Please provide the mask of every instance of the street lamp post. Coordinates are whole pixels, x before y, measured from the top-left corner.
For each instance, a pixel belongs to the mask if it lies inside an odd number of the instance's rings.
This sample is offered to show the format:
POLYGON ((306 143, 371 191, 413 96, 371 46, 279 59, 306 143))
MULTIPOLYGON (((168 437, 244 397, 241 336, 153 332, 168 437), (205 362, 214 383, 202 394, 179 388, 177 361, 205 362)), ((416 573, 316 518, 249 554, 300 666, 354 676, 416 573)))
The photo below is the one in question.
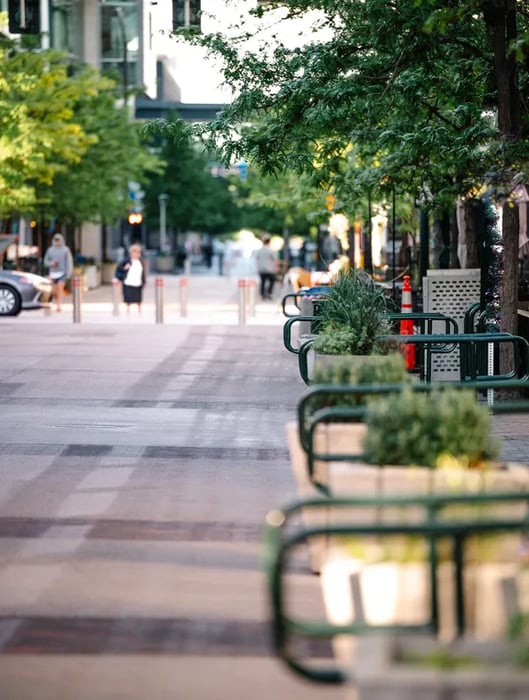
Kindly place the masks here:
POLYGON ((166 246, 166 208, 169 197, 167 194, 160 194, 158 198, 160 211, 160 217, 159 215, 160 225, 160 250, 165 252, 166 246))

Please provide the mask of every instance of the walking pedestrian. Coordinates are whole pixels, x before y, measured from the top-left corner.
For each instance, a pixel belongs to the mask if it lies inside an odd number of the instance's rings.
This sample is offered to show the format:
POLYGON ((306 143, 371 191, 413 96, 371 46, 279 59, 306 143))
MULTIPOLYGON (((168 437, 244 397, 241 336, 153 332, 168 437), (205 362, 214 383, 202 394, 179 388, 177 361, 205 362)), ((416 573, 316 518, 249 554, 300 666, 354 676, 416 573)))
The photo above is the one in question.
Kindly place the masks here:
POLYGON ((63 237, 60 233, 53 234, 52 244, 46 251, 44 258, 44 263, 49 269, 49 277, 53 285, 53 296, 55 303, 57 312, 61 312, 65 286, 67 280, 71 277, 73 270, 73 256, 63 237))
POLYGON ((138 304, 138 312, 141 312, 143 289, 146 283, 146 263, 142 256, 142 249, 140 244, 134 243, 129 248, 128 255, 123 261, 118 264, 116 271, 116 278, 122 282, 122 294, 124 303, 127 305, 128 312, 131 304, 138 304))
POLYGON ((270 248, 270 237, 265 237, 261 248, 256 252, 256 261, 257 269, 260 279, 260 295, 262 300, 271 299, 278 269, 278 259, 276 253, 270 248))

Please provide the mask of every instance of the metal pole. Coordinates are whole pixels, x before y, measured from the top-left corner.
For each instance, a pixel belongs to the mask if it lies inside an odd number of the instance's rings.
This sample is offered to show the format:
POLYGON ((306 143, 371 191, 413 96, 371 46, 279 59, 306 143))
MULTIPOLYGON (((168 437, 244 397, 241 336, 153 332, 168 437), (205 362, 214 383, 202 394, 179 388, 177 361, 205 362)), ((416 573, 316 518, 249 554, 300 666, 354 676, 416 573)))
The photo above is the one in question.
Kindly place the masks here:
POLYGON ((395 186, 393 186, 392 191, 392 250, 393 254, 392 265, 392 297, 395 302, 396 296, 396 201, 395 186))
POLYGON ((76 275, 72 277, 72 286, 73 308, 73 323, 81 323, 81 281, 80 277, 76 275))
POLYGON ((368 195, 368 220, 367 231, 365 236, 364 251, 364 265, 365 269, 369 274, 373 274, 372 251, 372 215, 371 192, 368 195))
POLYGON ((158 198, 159 202, 160 210, 160 250, 163 251, 166 249, 166 207, 168 198, 168 194, 160 194, 158 198))
POLYGON ((246 317, 247 295, 247 279, 238 279, 239 301, 239 325, 246 325, 246 317))
POLYGON ((119 280, 114 278, 112 281, 112 302, 113 306, 112 315, 116 317, 120 315, 120 303, 121 283, 119 280))
POLYGON ((249 279, 249 315, 253 317, 256 315, 256 301, 257 283, 255 279, 249 279))
POLYGON ((180 313, 181 317, 187 317, 188 293, 188 281, 187 277, 182 277, 179 282, 180 300, 180 313))
POLYGON ((157 324, 163 324, 164 320, 163 315, 164 291, 164 282, 163 278, 155 278, 155 319, 157 324))
POLYGON ((420 214, 419 252, 419 273, 421 290, 423 286, 423 278, 426 277, 428 267, 429 255, 429 219, 427 211, 421 207, 420 214))
MULTIPOLYGON (((494 343, 487 343, 487 372, 488 376, 494 376, 494 343)), ((493 389, 487 389, 487 404, 489 407, 494 405, 495 393, 493 389)))

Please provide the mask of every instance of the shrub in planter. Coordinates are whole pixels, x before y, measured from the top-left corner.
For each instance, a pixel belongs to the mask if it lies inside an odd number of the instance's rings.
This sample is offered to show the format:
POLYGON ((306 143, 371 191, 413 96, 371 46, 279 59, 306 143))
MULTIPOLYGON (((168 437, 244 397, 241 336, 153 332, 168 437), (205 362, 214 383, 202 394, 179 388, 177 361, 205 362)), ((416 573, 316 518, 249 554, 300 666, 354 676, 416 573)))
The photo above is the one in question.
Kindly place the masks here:
POLYGON ((498 456, 499 444, 491 435, 491 419, 486 407, 478 404, 474 392, 464 390, 440 389, 423 394, 406 390, 398 394, 391 394, 371 404, 366 414, 367 433, 364 444, 367 462, 380 465, 417 465, 435 468, 450 459, 462 467, 478 467, 498 456))
POLYGON ((338 275, 321 306, 321 332, 315 337, 314 350, 321 353, 336 354, 368 355, 373 353, 386 354, 394 348, 386 338, 393 333, 387 317, 388 301, 384 293, 369 276, 364 273, 353 270, 338 275))
MULTIPOLYGON (((387 355, 372 355, 364 357, 359 362, 356 356, 344 356, 336 359, 332 364, 315 367, 312 384, 343 385, 396 384, 407 384, 410 380, 410 376, 406 370, 404 359, 402 353, 394 352, 387 355)), ((325 406, 356 406, 365 404, 366 394, 344 395, 335 394, 331 393, 315 396, 310 403, 310 410, 316 410, 325 406)))

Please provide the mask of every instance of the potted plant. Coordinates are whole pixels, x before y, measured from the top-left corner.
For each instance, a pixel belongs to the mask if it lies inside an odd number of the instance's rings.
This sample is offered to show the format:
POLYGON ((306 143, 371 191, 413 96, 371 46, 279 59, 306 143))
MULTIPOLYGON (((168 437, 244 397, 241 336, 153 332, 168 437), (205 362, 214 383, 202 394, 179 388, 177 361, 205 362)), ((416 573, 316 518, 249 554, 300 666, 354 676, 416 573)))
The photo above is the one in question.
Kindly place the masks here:
MULTIPOLYGON (((487 407, 478 403, 474 392, 465 389, 445 388, 422 393, 406 388, 401 392, 384 395, 368 405, 365 419, 364 464, 330 463, 327 476, 330 492, 337 496, 392 496, 488 492, 525 491, 529 489, 529 471, 525 466, 498 464, 499 444, 492 437, 491 420, 487 407)), ((367 618, 377 624, 414 624, 423 619, 428 606, 427 542, 400 536, 383 541, 371 538, 356 538, 340 542, 328 542, 324 561, 321 566, 324 595, 334 620, 355 615, 350 597, 351 575, 359 575, 367 618), (373 592, 384 589, 384 606, 373 592)), ((520 537, 513 535, 478 536, 468 541, 466 550, 471 560, 465 568, 469 600, 469 628, 483 637, 494 637, 504 632, 506 621, 503 605, 501 581, 516 574, 520 537)), ((440 568, 441 611, 441 634, 449 636, 455 623, 448 612, 454 610, 451 568, 448 561, 445 568, 440 568)), ((515 508, 525 508, 525 503, 502 505, 452 507, 442 514, 447 518, 489 518, 507 508, 513 516, 515 508)), ((402 518, 403 522, 424 521, 424 509, 418 506, 399 510, 376 508, 362 510, 362 517, 380 521, 402 518)))
POLYGON ((388 309, 388 300, 383 290, 377 286, 372 278, 365 273, 354 270, 338 273, 321 306, 321 331, 314 337, 314 353, 330 355, 359 355, 386 354, 396 348, 389 338, 393 331, 387 317, 388 309))

